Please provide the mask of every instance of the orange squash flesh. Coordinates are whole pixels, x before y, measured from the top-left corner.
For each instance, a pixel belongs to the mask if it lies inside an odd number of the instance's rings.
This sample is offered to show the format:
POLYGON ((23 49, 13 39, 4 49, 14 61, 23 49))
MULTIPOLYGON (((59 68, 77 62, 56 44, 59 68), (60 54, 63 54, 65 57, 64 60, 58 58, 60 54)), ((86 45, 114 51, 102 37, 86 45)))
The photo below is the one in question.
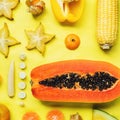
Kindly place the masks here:
POLYGON ((120 69, 116 66, 112 64, 102 61, 81 60, 67 60, 65 61, 60 61, 43 65, 39 66, 35 68, 31 71, 32 87, 32 92, 33 96, 40 100, 45 101, 68 102, 75 102, 94 103, 98 103, 109 102, 114 100, 120 96, 120 69), (63 89, 58 88, 50 87, 39 84, 39 82, 47 78, 49 78, 59 75, 72 72, 82 75, 89 73, 93 74, 96 72, 100 72, 102 71, 106 72, 118 79, 116 83, 110 88, 106 90, 101 91, 99 90, 93 90, 77 89, 73 89, 61 88, 63 89))

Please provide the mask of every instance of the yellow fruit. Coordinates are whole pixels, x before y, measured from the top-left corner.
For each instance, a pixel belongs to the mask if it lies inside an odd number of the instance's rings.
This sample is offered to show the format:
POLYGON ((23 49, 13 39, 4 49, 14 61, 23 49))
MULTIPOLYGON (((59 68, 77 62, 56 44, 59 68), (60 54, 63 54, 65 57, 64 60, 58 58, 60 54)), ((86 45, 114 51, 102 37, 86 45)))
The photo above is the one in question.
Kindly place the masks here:
POLYGON ((80 39, 78 35, 74 34, 68 34, 65 39, 65 44, 67 48, 71 50, 75 50, 77 47, 78 49, 78 47, 80 44, 80 39))
POLYGON ((91 120, 119 120, 110 114, 104 111, 95 109, 94 111, 93 109, 93 119, 91 120))
POLYGON ((3 104, 0 104, 0 120, 10 120, 10 112, 8 108, 6 108, 8 107, 3 104))
POLYGON ((12 13, 12 11, 15 7, 16 9, 16 7, 20 1, 18 0, 0 0, 0 16, 3 16, 11 20, 13 20, 12 13))

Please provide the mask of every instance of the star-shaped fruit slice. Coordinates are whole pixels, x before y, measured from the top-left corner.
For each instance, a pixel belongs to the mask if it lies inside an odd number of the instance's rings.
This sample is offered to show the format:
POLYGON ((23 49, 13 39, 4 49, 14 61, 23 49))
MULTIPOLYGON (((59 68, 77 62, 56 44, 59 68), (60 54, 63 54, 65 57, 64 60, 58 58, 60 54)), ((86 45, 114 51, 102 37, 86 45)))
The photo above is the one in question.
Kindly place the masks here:
POLYGON ((21 43, 19 42, 14 38, 9 35, 9 32, 8 27, 6 23, 4 23, 4 27, 0 29, 0 51, 6 58, 8 56, 9 50, 9 46, 11 46, 21 43))
POLYGON ((7 18, 12 20, 13 19, 12 16, 12 10, 16 7, 19 2, 19 0, 0 0, 0 16, 5 16, 7 18))
POLYGON ((32 48, 36 48, 39 52, 43 54, 45 51, 45 44, 52 40, 55 36, 56 35, 45 33, 44 30, 44 26, 40 23, 38 27, 37 27, 35 31, 26 31, 28 30, 25 31, 27 36, 29 40, 28 44, 26 48, 29 50, 34 49, 32 48))

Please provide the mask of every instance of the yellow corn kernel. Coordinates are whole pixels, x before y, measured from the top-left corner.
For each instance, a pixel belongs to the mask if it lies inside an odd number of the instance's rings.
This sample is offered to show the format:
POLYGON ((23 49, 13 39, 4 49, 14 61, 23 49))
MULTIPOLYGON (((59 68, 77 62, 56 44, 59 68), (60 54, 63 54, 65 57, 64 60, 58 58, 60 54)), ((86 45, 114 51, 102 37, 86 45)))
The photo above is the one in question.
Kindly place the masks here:
POLYGON ((101 48, 104 49, 109 49, 113 46, 116 39, 117 39, 118 29, 118 0, 98 0, 97 3, 97 40, 100 45, 101 48))

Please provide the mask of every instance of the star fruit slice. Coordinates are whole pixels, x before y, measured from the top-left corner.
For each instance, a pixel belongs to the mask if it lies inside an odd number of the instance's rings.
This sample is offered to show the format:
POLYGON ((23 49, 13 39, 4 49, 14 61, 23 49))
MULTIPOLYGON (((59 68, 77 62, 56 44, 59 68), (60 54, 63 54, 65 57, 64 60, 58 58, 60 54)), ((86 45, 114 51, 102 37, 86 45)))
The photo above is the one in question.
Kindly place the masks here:
POLYGON ((30 31, 26 30, 25 32, 29 40, 28 44, 26 48, 29 50, 36 48, 39 52, 43 54, 45 51, 45 44, 52 40, 55 36, 54 34, 49 34, 44 32, 44 26, 40 23, 38 27, 37 27, 35 31, 32 31, 28 30, 30 31))
POLYGON ((0 0, 0 16, 3 16, 11 20, 13 19, 12 14, 12 10, 18 5, 19 1, 20 0, 0 0))
POLYGON ((21 42, 19 42, 14 38, 9 35, 9 32, 8 27, 6 23, 4 23, 4 27, 0 29, 0 51, 6 58, 8 55, 9 51, 9 47, 12 46, 13 46, 20 43, 21 42))

